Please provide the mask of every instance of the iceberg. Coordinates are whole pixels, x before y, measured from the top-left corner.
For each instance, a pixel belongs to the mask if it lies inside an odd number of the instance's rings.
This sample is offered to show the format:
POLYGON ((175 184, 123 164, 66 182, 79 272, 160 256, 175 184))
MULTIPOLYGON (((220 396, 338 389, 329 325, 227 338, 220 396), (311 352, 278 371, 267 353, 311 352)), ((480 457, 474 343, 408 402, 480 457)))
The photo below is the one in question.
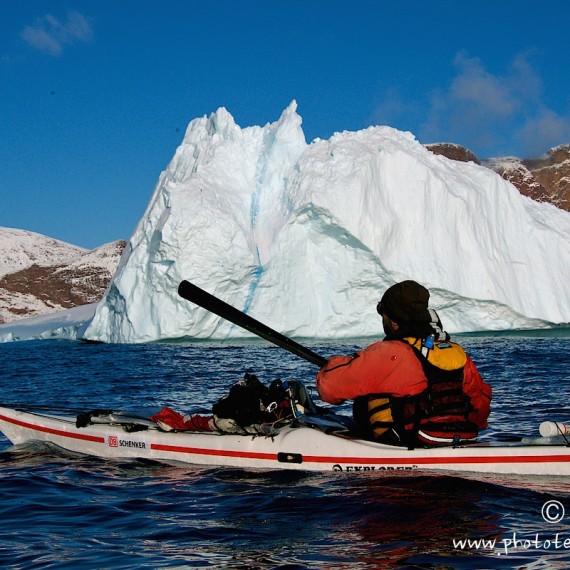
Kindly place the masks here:
MULTIPOLYGON (((52 319, 52 327, 66 338, 74 336, 92 341, 130 343, 182 338, 221 340, 245 338, 252 335, 177 296, 178 284, 186 279, 285 335, 299 338, 340 339, 380 336, 382 324, 374 308, 385 289, 399 280, 415 279, 431 290, 430 305, 438 311, 448 332, 489 331, 548 328, 570 321, 570 213, 520 195, 517 189, 490 169, 473 163, 457 162, 431 152, 410 133, 383 126, 335 134, 329 139, 306 142, 295 100, 273 124, 240 128, 226 109, 191 121, 173 159, 159 178, 147 208, 126 247, 110 285, 91 316, 65 317, 59 330, 52 319)), ((10 323, 0 328, 0 339, 9 337, 10 323)), ((58 336, 44 325, 41 338, 58 336)))
POLYGON ((98 303, 91 303, 52 313, 24 318, 0 325, 0 342, 6 342, 32 340, 76 340, 81 337, 84 329, 92 319, 98 303))
POLYGON ((177 296, 178 285, 184 278, 286 335, 305 338, 338 339, 379 335, 380 324, 374 308, 383 291, 394 282, 407 278, 419 281, 432 291, 431 303, 450 332, 545 327, 570 320, 569 264, 570 214, 549 204, 533 202, 491 170, 473 163, 456 162, 430 152, 409 133, 384 126, 334 134, 329 140, 306 141, 294 100, 275 123, 241 129, 226 108, 190 122, 183 140, 165 171, 161 174, 146 211, 129 242, 109 288, 83 333, 84 339, 107 342, 145 342, 168 338, 227 339, 251 335, 177 296))

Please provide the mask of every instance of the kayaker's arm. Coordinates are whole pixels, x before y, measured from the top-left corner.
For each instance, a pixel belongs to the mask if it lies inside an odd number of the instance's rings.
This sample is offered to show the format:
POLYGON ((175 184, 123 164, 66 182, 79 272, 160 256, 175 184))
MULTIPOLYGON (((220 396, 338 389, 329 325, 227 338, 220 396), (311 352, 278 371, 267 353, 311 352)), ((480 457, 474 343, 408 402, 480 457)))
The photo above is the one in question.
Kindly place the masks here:
POLYGON ((467 356, 467 363, 464 369, 463 389, 466 395, 469 396, 472 408, 468 419, 473 422, 481 429, 487 428, 487 419, 489 415, 492 396, 492 390, 490 385, 484 382, 473 361, 467 356))
POLYGON ((317 374, 316 382, 319 395, 323 401, 333 404, 337 404, 347 400, 353 400, 357 397, 380 393, 387 394, 397 397, 418 394, 427 387, 427 381, 418 360, 409 358, 409 353, 412 349, 404 343, 381 341, 375 343, 351 356, 335 356, 328 360, 326 365, 317 374))

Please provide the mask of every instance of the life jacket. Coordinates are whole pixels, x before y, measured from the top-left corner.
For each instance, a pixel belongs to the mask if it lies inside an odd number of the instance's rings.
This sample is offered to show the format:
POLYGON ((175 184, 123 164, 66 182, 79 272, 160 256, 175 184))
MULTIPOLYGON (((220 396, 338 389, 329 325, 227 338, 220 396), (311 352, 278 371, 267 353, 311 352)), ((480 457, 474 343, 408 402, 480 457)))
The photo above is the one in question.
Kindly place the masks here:
POLYGON ((478 431, 477 426, 467 420, 471 407, 470 400, 463 390, 463 370, 467 362, 467 357, 461 346, 450 341, 437 341, 429 337, 426 339, 406 338, 402 341, 408 343, 421 364, 427 380, 427 389, 415 396, 395 398, 385 394, 375 394, 367 397, 367 412, 372 436, 377 440, 408 445, 425 444, 432 445, 457 443, 476 438, 478 431))

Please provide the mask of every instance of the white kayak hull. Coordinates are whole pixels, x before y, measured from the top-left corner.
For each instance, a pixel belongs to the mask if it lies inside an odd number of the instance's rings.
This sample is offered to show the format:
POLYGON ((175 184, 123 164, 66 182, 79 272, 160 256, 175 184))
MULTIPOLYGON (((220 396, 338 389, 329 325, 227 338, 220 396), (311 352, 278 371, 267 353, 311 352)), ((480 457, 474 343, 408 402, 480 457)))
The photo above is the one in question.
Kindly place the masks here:
POLYGON ((455 447, 419 448, 411 449, 329 434, 310 427, 285 427, 275 436, 230 435, 213 432, 164 432, 154 428, 128 433, 121 425, 95 424, 80 428, 75 426, 75 419, 16 410, 0 407, 0 430, 14 445, 37 441, 48 442, 69 451, 102 458, 121 459, 141 459, 208 466, 223 466, 264 469, 294 469, 308 471, 432 471, 498 474, 570 476, 570 447, 562 444, 478 443, 455 447))

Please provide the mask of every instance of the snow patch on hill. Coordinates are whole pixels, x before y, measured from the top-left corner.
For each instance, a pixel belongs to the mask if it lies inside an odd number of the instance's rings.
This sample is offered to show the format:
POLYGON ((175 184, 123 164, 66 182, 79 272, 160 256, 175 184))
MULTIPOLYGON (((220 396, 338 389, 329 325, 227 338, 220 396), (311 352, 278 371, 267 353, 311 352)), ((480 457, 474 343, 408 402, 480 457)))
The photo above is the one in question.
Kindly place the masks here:
POLYGON ((63 264, 85 253, 88 250, 33 232, 24 230, 0 227, 0 277, 23 270, 34 264, 45 266, 50 265, 63 264))
POLYGON ((4 274, 0 275, 0 324, 31 316, 41 315, 96 302, 101 299, 118 264, 125 242, 120 241, 109 243, 90 251, 35 233, 5 228, 0 228, 0 250, 5 257, 3 266, 4 274))

